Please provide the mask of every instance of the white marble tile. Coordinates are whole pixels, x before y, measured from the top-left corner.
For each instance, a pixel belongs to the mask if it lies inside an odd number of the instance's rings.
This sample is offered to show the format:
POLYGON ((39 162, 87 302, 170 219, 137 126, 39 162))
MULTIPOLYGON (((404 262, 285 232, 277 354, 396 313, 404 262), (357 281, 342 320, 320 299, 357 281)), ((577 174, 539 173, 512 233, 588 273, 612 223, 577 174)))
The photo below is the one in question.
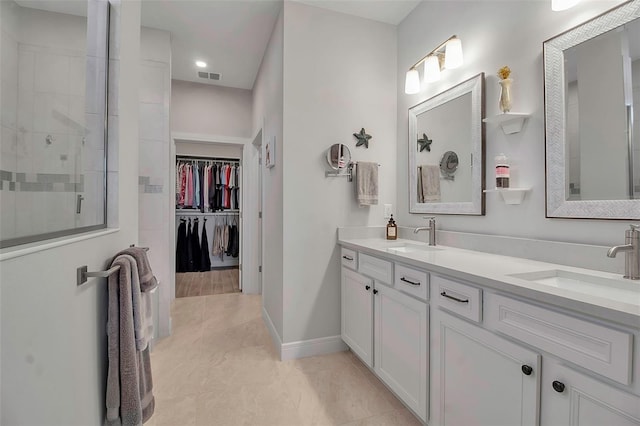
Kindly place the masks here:
POLYGON ((85 56, 71 56, 69 59, 68 87, 69 85, 68 95, 79 96, 84 98, 86 89, 86 72, 87 62, 85 56))
POLYGON ((17 81, 9 81, 8 79, 2 78, 0 83, 2 96, 1 100, 0 123, 5 126, 16 128, 17 124, 18 94, 17 85, 17 81))
POLYGON ((15 195, 15 191, 9 191, 7 182, 3 182, 7 187, 0 190, 0 238, 4 240, 17 237, 16 232, 16 214, 15 195))
POLYGON ((139 193, 139 216, 140 220, 139 227, 141 229, 162 231, 165 227, 165 221, 166 213, 163 209, 163 201, 164 195, 157 193, 139 193))
POLYGON ((119 118, 116 116, 108 116, 108 131, 107 154, 107 171, 119 171, 119 135, 118 131, 119 127, 119 118))
POLYGON ((68 133, 73 134, 80 135, 84 133, 86 125, 85 119, 86 117, 85 110, 86 106, 84 97, 80 96, 69 96, 69 111, 68 115, 70 122, 67 128, 68 129, 68 133))
POLYGON ((118 96, 120 84, 120 61, 111 59, 108 64, 109 70, 109 81, 107 97, 108 103, 108 111, 109 115, 119 116, 119 111, 118 96))
POLYGON ((35 84, 34 80, 36 65, 36 60, 35 53, 21 48, 18 54, 18 68, 20 72, 18 76, 18 87, 20 91, 24 90, 32 92, 34 91, 35 84))
POLYGON ((34 113, 34 97, 35 95, 33 91, 25 90, 20 89, 18 97, 17 110, 17 128, 23 130, 29 131, 33 129, 34 113))
POLYGON ((107 227, 119 227, 119 200, 118 195, 119 179, 119 175, 117 171, 109 171, 107 174, 107 227))
POLYGON ((163 125, 164 109, 162 104, 140 104, 139 113, 139 134, 141 139, 154 140, 163 140, 163 125))
POLYGON ((15 194, 16 218, 16 237, 32 235, 42 232, 42 228, 40 222, 34 220, 34 216, 36 213, 37 208, 34 202, 34 192, 16 191, 15 194))
POLYGON ((139 143, 139 176, 160 177, 162 178, 164 174, 167 174, 168 166, 168 160, 167 149, 163 149, 165 145, 160 141, 156 141, 141 139, 139 143))
POLYGON ((35 55, 35 63, 34 90, 37 92, 63 94, 67 95, 69 92, 69 56, 59 54, 42 52, 35 55))
POLYGON ((63 118, 68 116, 69 110, 69 97, 66 95, 47 93, 42 93, 36 92, 34 96, 33 130, 36 132, 44 132, 49 134, 58 133, 67 133, 67 126, 63 118))
POLYGON ((140 74, 139 98, 141 103, 163 104, 165 97, 165 70, 154 65, 148 65, 143 61, 140 74))
POLYGON ((29 131, 17 131, 17 144, 16 161, 15 170, 20 172, 29 173, 33 172, 33 162, 34 153, 32 143, 32 133, 29 131))
POLYGON ((105 86, 106 70, 106 63, 104 59, 92 57, 86 57, 86 76, 85 103, 86 107, 85 112, 103 115, 105 110, 106 100, 105 86))

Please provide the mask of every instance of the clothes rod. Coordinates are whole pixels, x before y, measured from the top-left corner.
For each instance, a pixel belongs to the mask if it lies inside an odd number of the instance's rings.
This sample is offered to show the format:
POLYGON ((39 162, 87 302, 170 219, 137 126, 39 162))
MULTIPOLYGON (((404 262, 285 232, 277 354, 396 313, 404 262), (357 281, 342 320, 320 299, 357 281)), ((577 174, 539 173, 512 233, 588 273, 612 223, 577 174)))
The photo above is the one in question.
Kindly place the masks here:
MULTIPOLYGON (((77 268, 77 287, 87 282, 88 278, 95 277, 103 278, 107 278, 120 270, 120 266, 117 265, 105 271, 88 271, 87 264, 77 268)), ((147 252, 150 249, 147 247, 140 247, 147 252)), ((134 245, 129 247, 135 247, 134 245)))
POLYGON ((176 160, 197 161, 199 160, 204 161, 221 161, 234 162, 238 162, 241 160, 238 158, 233 158, 213 157, 191 156, 176 155, 176 160))

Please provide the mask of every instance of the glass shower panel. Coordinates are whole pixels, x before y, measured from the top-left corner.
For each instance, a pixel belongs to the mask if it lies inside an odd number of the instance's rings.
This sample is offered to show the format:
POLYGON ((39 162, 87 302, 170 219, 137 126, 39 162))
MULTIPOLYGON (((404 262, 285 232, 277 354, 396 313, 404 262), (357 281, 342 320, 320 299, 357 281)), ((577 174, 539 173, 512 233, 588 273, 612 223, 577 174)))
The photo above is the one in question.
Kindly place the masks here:
POLYGON ((0 245, 4 247, 77 233, 105 226, 105 165, 107 69, 108 5, 106 0, 25 3, 26 8, 10 0, 1 2, 2 84, 0 101, 2 112, 2 158, 0 166, 0 245))

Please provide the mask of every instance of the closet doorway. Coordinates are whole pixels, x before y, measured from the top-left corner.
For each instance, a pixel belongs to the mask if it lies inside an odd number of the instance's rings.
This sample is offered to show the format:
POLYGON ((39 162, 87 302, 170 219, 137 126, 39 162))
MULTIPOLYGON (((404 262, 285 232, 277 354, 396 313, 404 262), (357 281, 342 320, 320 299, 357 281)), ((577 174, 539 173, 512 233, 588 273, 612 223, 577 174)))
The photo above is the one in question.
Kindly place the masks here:
POLYGON ((243 292, 242 272, 243 242, 247 240, 242 225, 243 203, 256 189, 246 188, 243 182, 249 182, 243 169, 243 160, 246 140, 236 139, 181 135, 173 135, 175 153, 174 157, 175 173, 175 263, 175 284, 172 295, 176 298, 243 292))

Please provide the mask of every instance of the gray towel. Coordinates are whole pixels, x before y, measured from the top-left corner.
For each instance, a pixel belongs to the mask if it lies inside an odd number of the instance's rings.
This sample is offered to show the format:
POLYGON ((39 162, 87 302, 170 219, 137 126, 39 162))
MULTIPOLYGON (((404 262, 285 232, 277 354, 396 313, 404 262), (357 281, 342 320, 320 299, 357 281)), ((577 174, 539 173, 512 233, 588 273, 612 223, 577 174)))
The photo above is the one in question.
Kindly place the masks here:
POLYGON ((119 426, 140 425, 148 420, 153 413, 155 405, 152 389, 152 381, 150 360, 148 347, 142 351, 137 350, 134 325, 132 263, 125 256, 115 258, 111 266, 120 266, 118 273, 112 274, 108 280, 108 318, 107 327, 108 349, 108 366, 106 396, 106 410, 105 426, 119 426))
POLYGON ((424 203, 423 185, 422 180, 422 166, 418 166, 417 171, 417 202, 420 203, 424 203))
POLYGON ((374 205, 378 205, 378 167, 377 163, 367 162, 357 162, 356 172, 357 200, 360 206, 374 205))
POLYGON ((157 286, 157 281, 154 275, 149 262, 146 250, 140 247, 130 247, 118 253, 115 257, 122 255, 128 255, 133 257, 136 261, 138 268, 141 292, 145 292, 154 288, 157 286))
POLYGON ((139 271, 138 264, 132 256, 126 255, 121 255, 116 258, 123 258, 130 262, 132 285, 131 283, 134 327, 137 350, 144 350, 147 346, 153 334, 153 330, 151 306, 151 298, 150 291, 145 292, 141 292, 141 287, 139 279, 139 271))
POLYGON ((441 200, 440 185, 440 173, 439 166, 433 165, 424 165, 420 167, 422 187, 422 192, 423 202, 437 202, 441 200))

